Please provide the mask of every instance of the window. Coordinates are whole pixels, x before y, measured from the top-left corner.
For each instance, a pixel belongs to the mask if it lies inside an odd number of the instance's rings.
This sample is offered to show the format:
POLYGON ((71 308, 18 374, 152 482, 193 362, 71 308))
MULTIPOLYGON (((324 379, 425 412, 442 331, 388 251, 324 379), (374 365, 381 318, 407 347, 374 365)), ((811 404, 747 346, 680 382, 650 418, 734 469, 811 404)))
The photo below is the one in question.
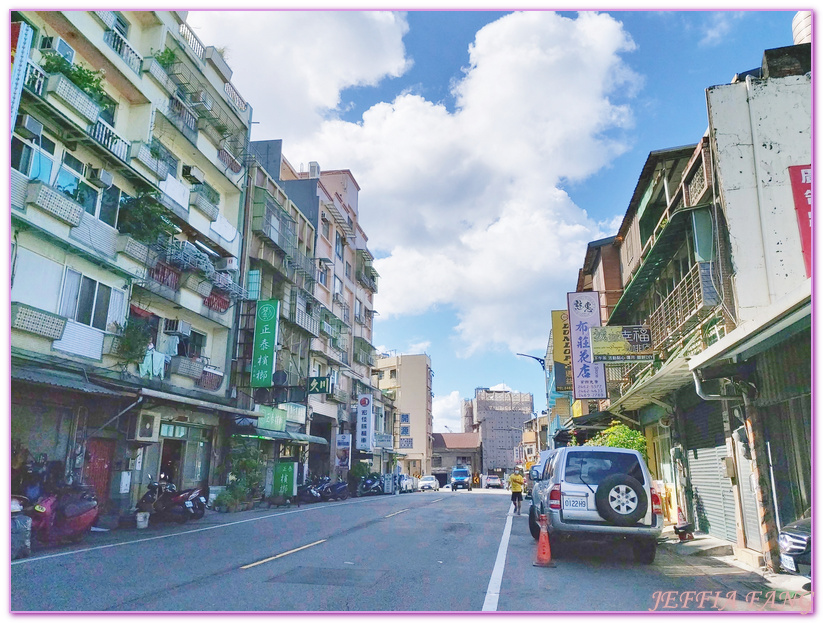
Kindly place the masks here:
POLYGON ((116 101, 107 95, 104 95, 101 102, 101 110, 99 116, 102 120, 112 128, 114 128, 115 122, 115 113, 117 105, 116 101))
POLYGON ((575 484, 588 484, 592 486, 599 485, 602 480, 611 474, 627 474, 638 480, 643 485, 645 481, 642 470, 634 454, 620 453, 586 452, 568 453, 564 477, 567 482, 575 484))
POLYGON ((119 11, 114 11, 114 21, 113 28, 118 32, 125 38, 128 36, 129 28, 129 23, 123 16, 119 11))
POLYGON ((55 188, 84 207, 87 213, 95 215, 97 207, 98 191, 82 179, 85 167, 77 158, 66 152, 63 159, 63 164, 58 173, 55 183, 55 188))
POLYGON ((342 280, 338 277, 336 275, 334 278, 334 294, 342 294, 343 286, 342 280))
POLYGON ((339 231, 336 232, 335 249, 335 253, 339 259, 343 260, 343 254, 344 238, 339 231))
POLYGON ((349 279, 351 279, 351 270, 352 268, 350 263, 346 261, 345 266, 345 276, 349 279))
POLYGON ((442 467, 442 457, 440 456, 432 456, 432 467, 442 467))
POLYGON ((324 238, 328 240, 330 239, 330 222, 324 219, 321 223, 321 232, 324 238))
POLYGON ((378 370, 377 374, 378 380, 382 380, 384 377, 384 371, 382 370, 378 370))
MULTIPOLYGON (((390 372, 390 379, 396 379, 397 377, 397 370, 395 369, 391 369, 390 372)), ((407 416, 408 416, 408 414, 404 414, 407 416)))
POLYGON ((400 435, 403 436, 410 436, 410 426, 401 426, 400 429, 400 435))
POLYGON ((318 282, 325 287, 328 287, 328 280, 329 272, 327 268, 320 268, 318 274, 318 282))
POLYGON ((355 317, 358 318, 362 318, 362 303, 359 299, 355 299, 355 305, 354 309, 355 317))
POLYGON ((49 184, 53 168, 53 159, 48 155, 53 155, 55 151, 55 143, 44 136, 40 137, 38 143, 24 141, 13 135, 11 145, 11 167, 33 180, 39 180, 47 184, 49 184))
POLYGON ((169 170, 169 175, 172 177, 177 178, 177 174, 179 161, 166 147, 155 138, 152 138, 151 147, 150 145, 151 154, 167 165, 169 170))
POLYGON ((458 456, 457 459, 457 463, 459 464, 466 465, 470 465, 471 463, 471 458, 466 456, 458 456))
POLYGON ((202 333, 192 330, 190 336, 181 338, 178 347, 178 355, 194 358, 202 357, 206 342, 206 335, 202 333))
POLYGON ((67 268, 64 282, 59 314, 83 324, 96 328, 102 331, 115 330, 114 323, 123 325, 126 311, 126 297, 124 291, 100 283, 70 268, 67 268))

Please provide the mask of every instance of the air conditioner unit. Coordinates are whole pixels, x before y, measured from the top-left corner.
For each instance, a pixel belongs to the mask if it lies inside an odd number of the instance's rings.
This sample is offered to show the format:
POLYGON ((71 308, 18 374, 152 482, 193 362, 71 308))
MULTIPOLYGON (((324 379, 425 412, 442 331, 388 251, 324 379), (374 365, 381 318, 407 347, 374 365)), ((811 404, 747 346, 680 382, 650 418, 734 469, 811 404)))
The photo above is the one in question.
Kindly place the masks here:
POLYGON ((309 163, 309 178, 319 178, 321 170, 319 163, 313 161, 309 163))
POLYGON ((137 414, 131 418, 127 439, 131 441, 145 443, 159 442, 160 420, 160 414, 143 412, 137 414))
POLYGON ((19 115, 15 131, 24 138, 29 139, 38 138, 41 136, 43 129, 43 124, 38 121, 28 114, 19 115))
POLYGON ((203 171, 196 167, 188 165, 183 165, 182 170, 182 176, 188 181, 193 184, 203 183, 205 180, 205 175, 203 171))
POLYGON ((75 50, 61 38, 57 36, 52 36, 50 37, 42 37, 40 44, 40 49, 55 52, 72 64, 75 56, 75 50))
POLYGON ((189 337, 191 334, 191 323, 177 319, 165 319, 164 324, 164 333, 170 335, 175 335, 185 337, 189 337))
POLYGON ((321 218, 324 220, 328 220, 328 216, 326 212, 325 211, 321 211, 321 218))
POLYGON ((87 178, 91 184, 99 188, 108 188, 112 186, 113 182, 113 177, 111 173, 104 169, 98 169, 92 168, 87 178))
POLYGON ((235 257, 226 257, 215 261, 214 266, 215 270, 220 271, 239 271, 239 259, 235 257))

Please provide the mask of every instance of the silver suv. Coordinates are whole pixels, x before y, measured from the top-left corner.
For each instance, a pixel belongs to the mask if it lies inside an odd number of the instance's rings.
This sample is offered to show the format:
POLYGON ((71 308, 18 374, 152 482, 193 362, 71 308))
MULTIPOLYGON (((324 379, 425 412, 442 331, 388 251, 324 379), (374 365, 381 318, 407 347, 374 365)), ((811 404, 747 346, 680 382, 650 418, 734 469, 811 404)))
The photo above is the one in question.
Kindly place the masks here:
POLYGON ((603 540, 629 540, 633 545, 635 560, 648 565, 654 561, 658 538, 662 530, 663 522, 660 498, 652 486, 652 478, 645 462, 638 451, 620 448, 582 446, 558 448, 544 464, 542 474, 538 468, 532 468, 530 476, 534 482, 529 518, 530 532, 535 539, 539 538, 539 514, 547 515, 550 540, 575 537, 603 540))

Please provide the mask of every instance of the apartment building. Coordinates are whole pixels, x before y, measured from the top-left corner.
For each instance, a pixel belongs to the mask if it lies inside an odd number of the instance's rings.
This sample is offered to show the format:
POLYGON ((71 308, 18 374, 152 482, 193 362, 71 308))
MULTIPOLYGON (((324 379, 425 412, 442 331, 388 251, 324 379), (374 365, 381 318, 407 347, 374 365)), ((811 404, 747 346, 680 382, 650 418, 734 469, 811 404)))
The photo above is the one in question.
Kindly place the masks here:
POLYGON ((185 22, 186 11, 15 11, 11 151, 12 314, 11 319, 12 394, 12 440, 34 454, 44 453, 66 477, 92 483, 105 509, 117 515, 132 507, 151 476, 164 475, 181 488, 203 484, 217 477, 231 420, 257 414, 236 407, 229 381, 237 304, 248 295, 238 282, 246 171, 240 156, 246 151, 252 110, 230 82, 232 72, 217 49, 200 41, 185 22))
POLYGON ((517 463, 518 449, 522 441, 524 424, 533 418, 533 396, 529 393, 522 393, 505 390, 491 390, 487 388, 476 388, 474 398, 464 401, 463 413, 464 417, 464 426, 470 426, 476 432, 480 432, 482 451, 482 474, 495 473, 502 476, 512 471, 517 463), (473 420, 468 421, 469 415, 473 420))
POLYGON ((394 431, 398 453, 398 463, 402 468, 403 473, 414 475, 432 474, 432 442, 433 426, 432 403, 432 383, 433 373, 429 356, 425 354, 407 355, 383 355, 378 357, 376 362, 378 385, 380 389, 393 396, 398 414, 394 431))

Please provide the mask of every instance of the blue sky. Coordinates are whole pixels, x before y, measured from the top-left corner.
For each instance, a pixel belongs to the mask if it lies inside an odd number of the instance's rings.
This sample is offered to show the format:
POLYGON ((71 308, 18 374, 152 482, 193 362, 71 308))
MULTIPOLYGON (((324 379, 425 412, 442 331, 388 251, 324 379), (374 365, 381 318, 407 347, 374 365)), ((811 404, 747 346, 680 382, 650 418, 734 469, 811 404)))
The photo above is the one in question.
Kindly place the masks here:
POLYGON ((395 13, 346 11, 190 13, 189 19, 205 44, 227 47, 235 86, 254 108, 253 140, 283 138, 285 156, 298 168, 314 159, 325 169, 350 168, 361 187, 359 215, 381 276, 376 300, 375 346, 402 353, 428 352, 434 369, 435 431, 458 430, 459 401, 473 396, 475 388, 501 385, 534 394, 536 411, 545 409, 545 386, 539 364, 514 353, 542 356, 548 339, 550 311, 564 306, 566 292, 574 289, 587 242, 615 233, 649 151, 698 142, 707 128, 704 90, 760 65, 764 49, 792 45, 792 11, 637 11, 589 12, 414 11, 395 13))

